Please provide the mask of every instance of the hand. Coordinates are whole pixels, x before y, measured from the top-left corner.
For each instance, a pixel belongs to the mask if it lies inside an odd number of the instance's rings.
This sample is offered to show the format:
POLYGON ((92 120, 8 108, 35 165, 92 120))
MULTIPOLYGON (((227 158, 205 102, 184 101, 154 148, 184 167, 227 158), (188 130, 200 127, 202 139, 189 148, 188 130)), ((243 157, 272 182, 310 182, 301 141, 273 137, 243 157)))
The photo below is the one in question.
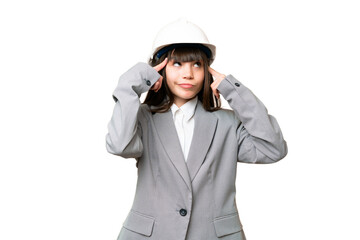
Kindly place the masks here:
MULTIPOLYGON (((150 89, 150 90, 154 90, 156 93, 161 87, 163 78, 161 75, 160 77, 150 89)), ((164 61, 163 61, 159 64, 153 67, 157 72, 164 68, 166 65, 168 61, 168 58, 165 58, 164 61)))
POLYGON ((218 100, 220 97, 219 92, 217 88, 222 80, 227 76, 216 71, 209 66, 208 69, 209 71, 212 75, 214 79, 213 83, 210 85, 214 94, 217 98, 218 100))

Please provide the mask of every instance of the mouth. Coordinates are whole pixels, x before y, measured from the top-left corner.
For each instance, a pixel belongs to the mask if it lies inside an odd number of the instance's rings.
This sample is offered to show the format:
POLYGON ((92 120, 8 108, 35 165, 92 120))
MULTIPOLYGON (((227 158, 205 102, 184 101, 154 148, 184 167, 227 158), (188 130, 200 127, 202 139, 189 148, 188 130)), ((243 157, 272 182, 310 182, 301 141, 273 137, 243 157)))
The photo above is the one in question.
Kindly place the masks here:
POLYGON ((181 86, 183 88, 190 88, 194 86, 190 84, 179 84, 179 86, 181 86))

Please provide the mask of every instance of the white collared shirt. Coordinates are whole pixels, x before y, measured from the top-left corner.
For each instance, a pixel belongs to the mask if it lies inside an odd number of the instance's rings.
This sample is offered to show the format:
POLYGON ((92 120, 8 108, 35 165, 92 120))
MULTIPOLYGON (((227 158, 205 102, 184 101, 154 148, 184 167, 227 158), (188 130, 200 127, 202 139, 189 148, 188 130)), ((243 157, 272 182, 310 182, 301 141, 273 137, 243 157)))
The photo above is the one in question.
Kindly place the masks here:
POLYGON ((196 97, 190 100, 181 106, 180 108, 175 104, 172 105, 171 108, 175 125, 178 135, 184 156, 186 162, 193 135, 194 127, 194 117, 195 109, 198 99, 197 95, 196 97))

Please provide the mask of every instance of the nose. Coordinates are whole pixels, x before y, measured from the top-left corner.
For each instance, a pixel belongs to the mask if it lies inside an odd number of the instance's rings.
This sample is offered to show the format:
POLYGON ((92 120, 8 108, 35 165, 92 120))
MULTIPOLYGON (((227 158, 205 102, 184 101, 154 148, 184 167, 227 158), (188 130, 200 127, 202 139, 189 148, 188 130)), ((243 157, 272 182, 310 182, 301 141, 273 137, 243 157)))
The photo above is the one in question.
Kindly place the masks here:
POLYGON ((183 78, 188 79, 192 79, 194 78, 193 73, 192 65, 191 63, 187 63, 182 66, 184 66, 183 69, 183 78))

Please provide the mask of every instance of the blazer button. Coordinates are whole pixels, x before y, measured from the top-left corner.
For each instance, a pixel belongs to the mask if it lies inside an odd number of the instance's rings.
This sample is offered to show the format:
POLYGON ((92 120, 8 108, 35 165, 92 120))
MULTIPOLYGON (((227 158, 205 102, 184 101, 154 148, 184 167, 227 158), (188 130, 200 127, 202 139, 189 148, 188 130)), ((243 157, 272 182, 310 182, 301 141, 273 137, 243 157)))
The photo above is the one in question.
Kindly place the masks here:
POLYGON ((187 215, 187 211, 184 209, 180 209, 180 215, 182 216, 186 216, 187 215))
POLYGON ((146 80, 146 83, 149 87, 151 85, 151 81, 150 80, 146 80))
POLYGON ((240 85, 240 84, 236 82, 235 84, 238 88, 240 85))

